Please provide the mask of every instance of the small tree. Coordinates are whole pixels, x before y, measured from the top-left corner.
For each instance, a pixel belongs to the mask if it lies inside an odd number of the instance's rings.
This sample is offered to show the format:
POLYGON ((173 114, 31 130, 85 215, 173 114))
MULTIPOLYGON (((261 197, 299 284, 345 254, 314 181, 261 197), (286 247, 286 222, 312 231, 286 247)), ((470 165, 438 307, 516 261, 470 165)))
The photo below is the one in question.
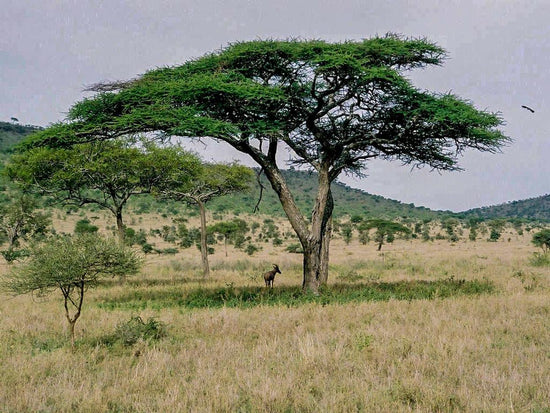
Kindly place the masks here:
POLYGON ((492 242, 496 242, 501 236, 501 234, 506 224, 506 221, 502 219, 496 219, 489 221, 487 224, 490 229, 490 235, 488 241, 492 242))
POLYGON ((23 194, 13 194, 12 200, 8 203, 0 206, 0 235, 3 239, 0 243, 7 241, 8 245, 7 249, 1 252, 5 259, 10 263, 20 256, 21 252, 15 250, 20 244, 20 240, 27 240, 37 235, 42 235, 46 233, 51 222, 48 214, 37 211, 38 203, 33 197, 23 194))
MULTIPOLYGON (((253 175, 252 169, 236 164, 205 164, 197 167, 195 171, 196 175, 192 181, 184 179, 188 175, 185 168, 180 168, 181 163, 176 162, 172 165, 175 166, 165 178, 155 188, 154 192, 159 196, 185 202, 192 205, 196 205, 199 209, 201 224, 201 239, 200 246, 204 276, 208 276, 210 272, 208 257, 206 213, 206 203, 217 197, 245 190, 249 188, 253 175)), ((174 159, 178 158, 178 148, 172 148, 174 159)))
POLYGON ((393 242, 396 233, 403 233, 407 234, 410 233, 410 229, 398 223, 379 219, 372 220, 366 221, 360 224, 360 231, 367 231, 374 228, 376 229, 375 240, 378 244, 378 251, 380 251, 385 240, 389 243, 393 242))
POLYGON ((74 347, 75 335, 74 331, 76 322, 81 314, 85 293, 88 289, 97 286, 101 278, 133 274, 139 270, 141 262, 132 250, 110 239, 106 239, 94 234, 85 234, 77 236, 58 238, 51 241, 34 249, 29 260, 20 266, 13 269, 5 285, 8 290, 16 294, 22 294, 36 292, 40 294, 48 294, 55 290, 59 289, 63 295, 65 314, 69 327, 71 342, 74 347))
POLYGON ((455 229, 460 223, 459 219, 453 218, 448 218, 444 220, 441 223, 442 228, 447 232, 448 236, 448 240, 451 242, 457 242, 459 238, 457 234, 455 233, 455 229))
POLYGON ((544 229, 539 232, 534 234, 532 239, 532 243, 536 246, 541 248, 545 254, 549 252, 550 250, 550 229, 544 229))
MULTIPOLYGON (((160 156, 172 149, 161 148, 149 144, 140 149, 127 139, 111 141, 81 144, 68 148, 38 148, 13 156, 6 169, 9 176, 17 182, 29 188, 37 189, 40 193, 49 195, 59 202, 80 206, 88 204, 94 204, 111 212, 116 220, 118 238, 122 242, 124 238, 124 230, 123 213, 129 199, 133 196, 150 193, 152 186, 156 185, 166 177, 175 166, 170 156, 160 156)), ((200 160, 194 155, 181 151, 177 167, 188 175, 184 180, 189 181, 196 165, 200 164, 200 160)))
POLYGON ((208 227, 208 232, 221 234, 224 238, 225 254, 227 257, 227 243, 230 241, 235 241, 237 237, 242 236, 247 233, 249 228, 247 224, 244 220, 236 218, 230 221, 219 222, 215 224, 208 227))
POLYGON ((352 223, 345 223, 341 226, 340 230, 343 239, 347 246, 348 245, 349 245, 353 235, 353 228, 351 224, 352 223))

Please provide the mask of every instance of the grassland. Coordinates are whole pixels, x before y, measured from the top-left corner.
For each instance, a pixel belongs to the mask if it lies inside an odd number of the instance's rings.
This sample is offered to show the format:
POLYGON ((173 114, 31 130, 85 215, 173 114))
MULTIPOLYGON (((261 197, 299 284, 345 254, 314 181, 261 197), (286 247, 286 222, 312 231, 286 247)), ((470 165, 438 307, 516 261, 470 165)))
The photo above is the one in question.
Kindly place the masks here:
MULTIPOLYGON (((498 242, 396 240, 378 252, 374 244, 360 245, 355 238, 348 246, 337 236, 331 245, 330 285, 321 297, 302 297, 299 293, 301 255, 285 252, 286 242, 278 248, 267 242, 252 257, 230 247, 228 257, 220 244, 211 258, 212 276, 206 280, 201 277, 199 252, 193 247, 171 255, 150 254, 140 275, 124 280, 113 280, 87 292, 83 314, 77 325, 77 344, 73 350, 66 335, 61 296, 38 297, 0 295, 0 367, 0 412, 156 412, 234 412, 347 412, 446 411, 491 412, 550 412, 550 267, 533 267, 529 261, 535 249, 530 243, 531 234, 519 235, 511 231, 498 242), (164 326, 164 334, 158 339, 141 339, 130 346, 112 339, 119 326, 134 316, 157 320, 164 326), (260 274, 276 262, 284 272, 276 277, 274 291, 265 291, 260 274)), ((131 217, 136 227, 151 228, 161 226, 158 217, 131 217)), ((55 221, 58 231, 71 231, 77 216, 55 221)))

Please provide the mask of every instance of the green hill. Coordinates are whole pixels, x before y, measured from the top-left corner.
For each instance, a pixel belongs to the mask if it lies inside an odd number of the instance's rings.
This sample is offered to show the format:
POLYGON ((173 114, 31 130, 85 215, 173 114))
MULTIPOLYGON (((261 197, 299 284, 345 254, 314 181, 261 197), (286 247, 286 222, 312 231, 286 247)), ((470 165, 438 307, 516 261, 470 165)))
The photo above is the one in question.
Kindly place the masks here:
POLYGON ((515 218, 545 221, 550 221, 550 194, 538 197, 524 200, 514 201, 499 205, 472 209, 459 214, 462 216, 469 217, 477 217, 485 219, 504 218, 515 218))
MULTIPOLYGON (((338 182, 331 185, 335 204, 334 217, 359 215, 366 218, 382 218, 391 219, 402 217, 421 219, 437 219, 451 215, 451 212, 433 211, 424 207, 417 207, 412 204, 408 204, 371 194, 358 189, 351 188, 344 184, 338 182)), ((284 170, 283 174, 289 185, 297 203, 302 212, 307 215, 311 213, 317 188, 317 177, 316 173, 294 170, 284 170)), ((257 185, 250 193, 232 195, 217 199, 210 204, 210 209, 217 211, 233 211, 237 213, 251 213, 259 198, 259 189, 257 185)), ((284 213, 277 197, 267 180, 263 177, 262 182, 265 187, 259 209, 260 213, 267 215, 283 216, 284 213)))
POLYGON ((30 134, 42 128, 30 125, 22 125, 14 123, 0 122, 0 153, 9 153, 11 149, 25 137, 30 134))

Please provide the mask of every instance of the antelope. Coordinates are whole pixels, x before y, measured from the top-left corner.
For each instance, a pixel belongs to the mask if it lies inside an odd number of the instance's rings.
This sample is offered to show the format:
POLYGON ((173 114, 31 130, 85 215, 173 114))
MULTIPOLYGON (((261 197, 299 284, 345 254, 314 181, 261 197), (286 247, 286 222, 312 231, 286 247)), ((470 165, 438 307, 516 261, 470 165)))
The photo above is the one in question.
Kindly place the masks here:
POLYGON ((273 269, 263 274, 264 279, 266 284, 266 287, 270 287, 273 288, 273 283, 275 276, 277 273, 281 274, 281 272, 278 266, 279 265, 273 264, 273 269))

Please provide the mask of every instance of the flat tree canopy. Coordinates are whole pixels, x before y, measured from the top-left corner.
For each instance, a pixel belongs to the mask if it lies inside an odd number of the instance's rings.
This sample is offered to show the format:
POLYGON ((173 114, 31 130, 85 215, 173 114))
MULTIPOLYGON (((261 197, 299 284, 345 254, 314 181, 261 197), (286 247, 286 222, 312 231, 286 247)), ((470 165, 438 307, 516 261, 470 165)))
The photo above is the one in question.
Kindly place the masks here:
POLYGON ((222 140, 251 157, 266 175, 276 193, 304 249, 304 289, 316 291, 320 283, 326 282, 328 271, 328 246, 333 205, 330 184, 343 172, 361 174, 370 159, 380 158, 417 166, 425 165, 436 170, 459 170, 458 158, 467 148, 495 153, 508 139, 497 129, 503 122, 498 114, 478 110, 469 102, 451 94, 432 93, 415 88, 405 76, 409 70, 443 64, 446 54, 442 48, 425 39, 408 39, 393 34, 364 40, 330 43, 319 40, 261 40, 237 43, 179 66, 154 69, 134 80, 91 86, 96 95, 75 104, 70 110, 67 122, 56 124, 27 139, 26 146, 61 146, 143 132, 165 135, 222 140), (276 154, 282 147, 290 148, 294 163, 317 170, 319 179, 318 192, 310 221, 300 213, 281 173, 276 154))

